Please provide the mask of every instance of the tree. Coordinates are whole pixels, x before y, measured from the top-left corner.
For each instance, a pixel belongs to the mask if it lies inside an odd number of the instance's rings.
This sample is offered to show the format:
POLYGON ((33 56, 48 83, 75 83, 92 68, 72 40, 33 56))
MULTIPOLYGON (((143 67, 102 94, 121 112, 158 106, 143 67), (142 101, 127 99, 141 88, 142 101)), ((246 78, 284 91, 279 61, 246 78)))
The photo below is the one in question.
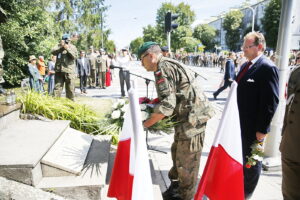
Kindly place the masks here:
POLYGON ((131 52, 137 55, 138 54, 138 50, 140 46, 144 43, 144 41, 142 37, 139 37, 137 38, 132 41, 131 40, 130 46, 131 52))
POLYGON ((157 30, 158 30, 158 29, 157 25, 156 27, 149 25, 148 26, 143 28, 143 39, 145 42, 150 41, 156 42, 160 44, 163 40, 163 39, 160 34, 159 34, 157 30))
POLYGON ((205 24, 201 24, 203 25, 199 25, 194 28, 193 37, 201 41, 204 46, 206 46, 206 50, 214 50, 216 44, 215 38, 217 35, 217 30, 210 26, 211 25, 205 24))
MULTIPOLYGON (((175 44, 180 44, 180 41, 176 41, 184 37, 189 37, 192 35, 185 35, 183 34, 188 32, 182 30, 192 29, 191 28, 191 24, 194 22, 195 18, 195 12, 191 10, 191 9, 190 5, 183 3, 181 3, 176 6, 174 4, 170 3, 162 3, 161 7, 157 10, 156 23, 156 25, 152 31, 149 30, 147 33, 148 34, 153 31, 155 31, 154 35, 150 37, 155 37, 155 41, 161 44, 161 45, 165 45, 167 44, 165 31, 164 32, 165 20, 165 16, 167 12, 171 11, 172 14, 178 14, 179 16, 176 21, 177 24, 178 22, 179 28, 172 31, 172 47, 174 43, 175 47, 173 48, 178 49, 178 45, 175 44), (176 33, 182 26, 186 27, 178 31, 181 32, 176 34, 176 33), (175 35, 181 36, 179 37, 173 35, 175 35)), ((146 37, 144 33, 144 41, 150 41, 148 40, 147 40, 149 35, 147 36, 146 37)), ((149 28, 149 24, 147 27, 149 28)))
POLYGON ((186 52, 194 52, 196 48, 196 51, 199 51, 197 50, 198 48, 198 46, 197 46, 200 42, 199 40, 193 37, 183 37, 181 40, 181 44, 180 44, 182 48, 184 48, 186 52))
POLYGON ((265 13, 263 18, 262 21, 262 25, 265 32, 266 38, 265 36, 266 40, 267 46, 272 48, 275 49, 276 49, 277 42, 278 36, 279 26, 281 10, 281 1, 279 0, 271 0, 270 2, 265 9, 265 13))
POLYGON ((225 37, 226 43, 230 50, 233 51, 238 49, 238 47, 237 45, 241 38, 240 39, 240 34, 242 22, 243 14, 240 10, 233 10, 231 11, 225 15, 223 23, 223 28, 226 32, 226 36, 225 37))
POLYGON ((45 1, 39 0, 34 1, 28 0, 18 1, 20 0, 1 0, 0 5, 7 13, 7 22, 0 25, 0 35, 1 35, 5 52, 5 56, 3 61, 4 69, 4 78, 7 84, 12 86, 19 85, 21 81, 27 74, 27 64, 29 55, 35 55, 37 56, 42 55, 46 58, 50 56, 51 48, 58 42, 56 34, 60 32, 54 21, 54 19, 52 15, 44 10, 44 7, 39 5, 45 5, 45 1))
POLYGON ((171 36, 171 45, 174 51, 183 47, 186 48, 187 46, 187 44, 190 44, 194 42, 187 42, 190 41, 196 41, 191 39, 192 37, 193 32, 191 28, 192 27, 186 26, 180 26, 176 29, 177 30, 173 32, 171 36), (182 39, 185 38, 185 40, 182 39))

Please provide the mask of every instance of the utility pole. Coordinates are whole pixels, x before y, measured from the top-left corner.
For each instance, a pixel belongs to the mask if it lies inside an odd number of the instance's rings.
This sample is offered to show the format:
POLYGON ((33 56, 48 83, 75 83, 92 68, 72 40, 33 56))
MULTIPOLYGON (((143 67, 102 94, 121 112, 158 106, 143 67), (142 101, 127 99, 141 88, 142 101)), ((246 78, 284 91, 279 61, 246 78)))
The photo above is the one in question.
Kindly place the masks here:
POLYGON ((293 7, 296 0, 283 0, 282 4, 278 37, 276 55, 276 64, 279 68, 279 104, 275 114, 271 123, 271 130, 267 138, 265 146, 265 153, 266 159, 264 159, 263 164, 264 168, 268 169, 273 167, 277 167, 281 165, 279 147, 281 139, 281 134, 286 103, 285 92, 287 80, 287 73, 289 72, 288 65, 289 54, 291 45, 291 30, 293 14, 293 7))
POLYGON ((103 27, 103 12, 101 9, 101 48, 104 49, 104 43, 103 45, 104 40, 103 36, 104 38, 103 27))

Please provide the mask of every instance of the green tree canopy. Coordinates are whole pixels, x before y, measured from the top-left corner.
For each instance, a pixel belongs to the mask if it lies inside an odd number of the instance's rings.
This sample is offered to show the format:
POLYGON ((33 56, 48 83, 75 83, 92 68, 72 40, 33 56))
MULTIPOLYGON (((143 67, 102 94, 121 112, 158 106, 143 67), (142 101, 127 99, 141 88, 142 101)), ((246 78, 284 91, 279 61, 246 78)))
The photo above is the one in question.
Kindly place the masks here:
POLYGON ((272 48, 275 49, 277 44, 278 34, 280 18, 281 10, 281 1, 279 0, 271 0, 269 4, 267 6, 265 10, 265 14, 262 20, 262 25, 265 32, 265 35, 267 35, 266 40, 267 46, 272 48))
POLYGON ((217 30, 209 25, 207 24, 203 24, 199 25, 194 28, 193 37, 194 37, 202 42, 203 45, 206 46, 206 50, 214 50, 216 43, 215 38, 217 35, 217 30))
MULTIPOLYGON (((76 32, 80 35, 74 43, 79 49, 86 49, 90 45, 100 48, 101 34, 100 24, 105 21, 105 12, 108 8, 103 5, 104 0, 52 0, 1 0, 0 5, 7 14, 7 19, 5 23, 0 24, 0 34, 2 39, 5 52, 5 56, 3 62, 5 72, 4 77, 8 85, 16 85, 20 84, 21 80, 26 77, 27 71, 27 64, 29 55, 44 56, 46 61, 50 58, 51 49, 59 42, 63 33, 72 33, 76 32), (103 14, 101 19, 99 13, 103 14)), ((104 42, 108 49, 114 49, 114 43, 107 39, 111 31, 104 28, 104 42)))
POLYGON ((229 49, 233 51, 238 49, 238 47, 237 45, 241 38, 240 39, 240 34, 242 22, 243 14, 240 10, 232 10, 225 15, 223 23, 223 27, 226 32, 226 36, 225 37, 226 43, 229 48, 229 49))
POLYGON ((131 40, 130 46, 131 52, 137 55, 138 54, 138 50, 140 46, 144 43, 144 41, 142 37, 139 37, 137 38, 132 41, 131 40))
POLYGON ((170 11, 173 14, 178 14, 179 16, 175 22, 173 23, 178 23, 179 27, 176 29, 172 31, 172 42, 171 46, 175 49, 181 48, 180 47, 180 39, 184 37, 192 37, 192 33, 191 24, 194 22, 195 18, 195 12, 191 10, 191 8, 188 4, 182 3, 178 4, 177 6, 171 3, 162 3, 161 7, 157 10, 156 22, 155 26, 148 25, 148 26, 144 28, 143 34, 143 38, 145 42, 148 41, 154 41, 162 45, 166 45, 167 43, 166 38, 166 34, 164 30, 165 24, 165 17, 166 13, 170 11))
POLYGON ((34 55, 38 56, 43 54, 46 58, 50 56, 51 49, 57 42, 56 34, 60 32, 54 21, 54 19, 52 15, 44 10, 40 5, 45 2, 38 0, 35 1, 27 0, 20 1, 16 0, 1 0, 0 5, 7 13, 7 19, 6 23, 0 24, 0 34, 2 38, 5 55, 3 63, 5 72, 4 74, 4 78, 9 85, 18 85, 27 73, 27 64, 29 55, 34 55))

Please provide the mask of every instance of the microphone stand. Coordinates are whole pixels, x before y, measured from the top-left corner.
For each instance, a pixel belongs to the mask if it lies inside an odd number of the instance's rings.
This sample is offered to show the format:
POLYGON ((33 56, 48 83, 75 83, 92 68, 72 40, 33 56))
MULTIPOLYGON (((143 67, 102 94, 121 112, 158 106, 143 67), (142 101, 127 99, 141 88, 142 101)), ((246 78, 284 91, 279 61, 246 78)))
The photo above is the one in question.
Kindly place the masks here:
MULTIPOLYGON (((146 96, 148 99, 149 90, 149 86, 150 82, 154 82, 154 81, 145 77, 129 72, 129 74, 130 74, 137 77, 141 78, 145 80, 146 88, 146 96)), ((160 150, 156 149, 148 144, 149 139, 148 137, 149 131, 150 130, 146 129, 146 141, 147 149, 150 150, 162 153, 167 154, 167 152, 160 150)), ((120 69, 120 70, 124 69, 122 67, 114 66, 110 65, 111 69, 116 68, 120 69)))

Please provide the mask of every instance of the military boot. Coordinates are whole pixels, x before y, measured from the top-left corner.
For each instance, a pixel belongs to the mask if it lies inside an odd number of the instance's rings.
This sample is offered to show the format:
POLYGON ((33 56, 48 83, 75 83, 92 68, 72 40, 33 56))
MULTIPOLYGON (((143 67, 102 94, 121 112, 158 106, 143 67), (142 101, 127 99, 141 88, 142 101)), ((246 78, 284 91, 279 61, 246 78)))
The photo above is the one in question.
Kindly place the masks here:
POLYGON ((164 192, 163 193, 162 195, 164 200, 169 200, 173 199, 173 198, 177 193, 178 195, 178 188, 179 186, 178 181, 172 181, 168 189, 164 192))

